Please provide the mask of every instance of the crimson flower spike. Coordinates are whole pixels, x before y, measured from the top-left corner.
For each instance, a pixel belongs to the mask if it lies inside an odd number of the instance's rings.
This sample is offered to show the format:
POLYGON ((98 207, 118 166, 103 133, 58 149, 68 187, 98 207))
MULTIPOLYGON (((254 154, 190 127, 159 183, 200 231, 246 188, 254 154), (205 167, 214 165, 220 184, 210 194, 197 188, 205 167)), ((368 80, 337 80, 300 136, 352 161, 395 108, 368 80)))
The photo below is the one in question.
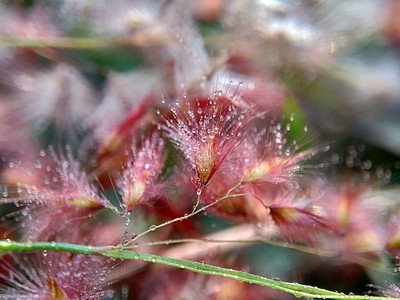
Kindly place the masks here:
POLYGON ((0 288, 1 299, 57 299, 61 300, 72 299, 101 299, 112 296, 113 292, 107 282, 108 277, 117 263, 112 262, 111 259, 98 256, 90 256, 68 253, 56 253, 44 251, 41 253, 32 253, 23 255, 17 254, 4 255, 0 259, 0 277, 2 281, 0 288))
POLYGON ((54 149, 50 147, 47 152, 42 149, 33 169, 28 166, 24 170, 23 165, 21 171, 30 174, 36 172, 37 178, 41 178, 42 182, 38 182, 34 185, 30 184, 18 183, 14 186, 6 185, 0 186, 0 192, 2 196, 0 204, 14 204, 19 210, 1 217, 3 221, 9 219, 20 220, 25 235, 29 240, 46 239, 52 238, 53 235, 67 228, 67 224, 71 225, 71 220, 82 220, 90 218, 92 212, 99 210, 105 207, 110 207, 108 200, 100 196, 97 189, 89 179, 87 174, 81 169, 80 165, 72 156, 71 149, 67 146, 64 153, 56 153, 54 149))
POLYGON ((164 142, 157 133, 153 133, 149 138, 144 139, 140 146, 132 145, 132 155, 125 165, 121 176, 117 179, 116 184, 122 196, 124 208, 125 208, 127 212, 131 212, 138 205, 152 198, 153 194, 157 193, 157 185, 156 180, 161 173, 164 165, 164 161, 165 157, 163 156, 164 142))
POLYGON ((329 150, 329 143, 305 148, 308 144, 308 140, 299 144, 295 141, 291 143, 287 140, 290 129, 290 124, 287 124, 286 128, 282 129, 281 123, 274 123, 266 127, 265 132, 260 132, 258 139, 254 140, 248 139, 249 145, 244 145, 244 148, 247 153, 247 159, 244 164, 244 171, 243 182, 249 184, 258 184, 263 183, 292 185, 296 186, 298 180, 301 176, 301 172, 305 169, 318 167, 316 166, 307 166, 304 162, 318 154, 329 150))
POLYGON ((251 107, 247 108, 241 108, 234 105, 226 95, 216 93, 214 98, 190 99, 186 98, 182 101, 177 100, 175 106, 171 107, 172 118, 164 118, 165 123, 161 125, 176 148, 182 152, 187 162, 188 169, 190 169, 192 182, 198 189, 198 194, 209 183, 215 173, 227 157, 240 145, 246 134, 245 129, 250 121, 255 117, 251 107))
POLYGON ((313 199, 299 195, 293 191, 285 191, 276 197, 268 207, 270 218, 277 227, 282 236, 290 240, 299 241, 305 241, 312 242, 315 237, 319 234, 330 233, 333 229, 326 219, 321 215, 319 207, 314 203, 313 199))

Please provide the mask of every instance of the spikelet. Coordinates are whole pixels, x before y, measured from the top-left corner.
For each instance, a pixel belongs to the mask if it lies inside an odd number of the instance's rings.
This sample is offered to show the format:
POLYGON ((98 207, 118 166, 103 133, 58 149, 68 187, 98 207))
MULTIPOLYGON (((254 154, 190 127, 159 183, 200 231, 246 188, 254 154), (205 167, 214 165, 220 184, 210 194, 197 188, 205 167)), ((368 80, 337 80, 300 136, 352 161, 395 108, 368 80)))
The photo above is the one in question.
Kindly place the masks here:
POLYGON ((243 171, 243 183, 248 184, 266 184, 281 185, 295 189, 299 186, 299 182, 305 171, 309 168, 315 169, 319 165, 306 165, 307 160, 322 152, 329 150, 329 145, 325 144, 313 146, 309 146, 309 142, 307 139, 301 142, 289 140, 290 122, 283 127, 281 122, 271 121, 265 127, 253 134, 251 138, 247 139, 240 150, 242 151, 243 163, 242 167, 243 171))
POLYGON ((177 101, 175 106, 171 107, 172 117, 168 119, 165 117, 165 123, 161 126, 165 131, 167 136, 177 148, 182 152, 187 164, 193 184, 199 189, 205 188, 221 165, 240 144, 246 135, 245 128, 254 115, 250 108, 243 109, 236 106, 223 94, 215 93, 214 98, 202 99, 185 99, 182 101, 177 101))
POLYGON ((107 295, 111 295, 112 291, 105 280, 110 272, 113 264, 111 260, 103 257, 89 256, 67 253, 56 253, 44 251, 42 254, 35 253, 22 255, 16 254, 5 255, 0 260, 0 268, 1 272, 0 277, 4 281, 0 286, 0 299, 58 299, 62 300, 73 299, 98 299, 107 295))
POLYGON ((151 136, 141 141, 141 145, 132 144, 132 156, 128 160, 121 175, 116 182, 118 189, 122 196, 124 208, 129 212, 130 212, 138 205, 151 199, 156 191, 157 179, 161 172, 164 165, 164 160, 165 158, 163 154, 164 146, 164 142, 157 133, 153 133, 151 136))
MULTIPOLYGON (((90 181, 87 174, 82 170, 79 164, 73 157, 68 146, 65 154, 57 154, 53 148, 49 148, 48 152, 42 150, 33 167, 23 165, 19 166, 15 163, 14 168, 20 168, 20 171, 25 172, 30 175, 29 178, 35 178, 35 181, 26 184, 17 182, 1 186, 1 203, 6 204, 14 204, 18 210, 2 217, 3 220, 13 219, 19 221, 19 225, 23 232, 26 238, 34 240, 41 239, 49 239, 55 234, 69 227, 73 224, 79 227, 77 220, 87 219, 95 211, 109 205, 108 201, 100 196, 98 191, 90 181)), ((22 175, 20 179, 25 179, 22 175)))

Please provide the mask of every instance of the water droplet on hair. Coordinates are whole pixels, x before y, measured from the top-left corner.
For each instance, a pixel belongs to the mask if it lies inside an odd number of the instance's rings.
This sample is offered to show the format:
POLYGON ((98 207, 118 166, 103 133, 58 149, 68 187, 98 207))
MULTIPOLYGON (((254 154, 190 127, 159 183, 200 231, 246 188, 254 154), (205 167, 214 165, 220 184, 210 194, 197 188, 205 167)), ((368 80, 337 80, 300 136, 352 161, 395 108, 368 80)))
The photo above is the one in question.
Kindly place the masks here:
POLYGON ((281 281, 281 279, 277 277, 276 277, 271 278, 275 281, 281 281))
POLYGON ((35 164, 35 168, 40 169, 41 169, 42 165, 40 161, 38 159, 35 164))
POLYGON ((4 198, 8 197, 8 190, 7 186, 5 186, 2 188, 3 192, 2 190, 2 195, 4 198))
POLYGON ((155 231, 156 229, 156 225, 152 225, 149 227, 150 231, 155 231))
POLYGON ((340 157, 337 153, 333 153, 335 154, 332 154, 331 159, 331 163, 335 165, 339 163, 340 159, 340 157))

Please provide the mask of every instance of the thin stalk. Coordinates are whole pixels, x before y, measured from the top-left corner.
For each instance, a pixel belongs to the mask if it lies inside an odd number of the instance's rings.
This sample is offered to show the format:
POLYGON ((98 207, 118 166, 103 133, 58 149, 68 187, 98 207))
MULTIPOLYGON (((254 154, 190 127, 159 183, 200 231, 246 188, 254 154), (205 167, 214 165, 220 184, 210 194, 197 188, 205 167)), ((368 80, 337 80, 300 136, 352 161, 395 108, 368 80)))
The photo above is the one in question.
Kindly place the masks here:
POLYGON ((200 203, 201 197, 202 192, 204 188, 204 186, 201 186, 197 193, 198 196, 197 197, 196 203, 194 207, 193 206, 192 214, 196 211, 200 203))
POLYGON ((0 36, 0 47, 19 48, 49 48, 72 49, 91 49, 106 48, 120 46, 159 46, 176 42, 172 39, 163 39, 149 38, 146 40, 139 34, 126 37, 50 37, 34 37, 30 38, 26 37, 4 36, 0 36))
MULTIPOLYGON (((187 219, 201 212, 223 200, 232 197, 240 196, 246 194, 242 194, 230 195, 230 194, 233 190, 239 187, 242 183, 241 182, 236 185, 230 189, 228 191, 224 197, 220 198, 209 204, 197 209, 198 204, 196 204, 195 209, 190 213, 185 215, 165 222, 158 225, 152 225, 146 230, 139 234, 133 239, 129 242, 133 243, 134 242, 145 235, 158 229, 169 225, 173 223, 187 219)), ((200 202, 201 191, 200 194, 197 199, 197 203, 201 203, 200 202)))
POLYGON ((114 37, 107 37, 85 38, 63 37, 49 37, 23 38, 3 36, 0 36, 0 47, 30 48, 48 48, 79 49, 89 49, 104 48, 119 45, 122 43, 122 40, 114 37))

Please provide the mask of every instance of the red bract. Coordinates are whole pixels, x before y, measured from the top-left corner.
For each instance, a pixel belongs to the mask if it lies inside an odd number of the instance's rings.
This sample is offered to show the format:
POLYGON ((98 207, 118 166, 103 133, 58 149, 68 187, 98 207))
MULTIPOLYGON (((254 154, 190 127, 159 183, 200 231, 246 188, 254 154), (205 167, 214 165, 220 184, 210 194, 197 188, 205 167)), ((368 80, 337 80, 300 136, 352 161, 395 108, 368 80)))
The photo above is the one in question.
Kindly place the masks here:
MULTIPOLYGON (((383 213, 383 204, 380 208, 373 200, 373 191, 371 183, 363 182, 357 183, 354 178, 354 173, 350 178, 349 173, 344 182, 339 185, 326 185, 325 191, 321 196, 327 204, 325 207, 327 218, 337 234, 337 236, 330 237, 339 239, 332 245, 339 246, 337 251, 344 251, 356 253, 375 252, 383 249, 386 241, 388 230, 384 225, 382 217, 383 213)), ((329 250, 335 250, 332 246, 329 250)))
POLYGON ((107 258, 96 256, 89 256, 67 253, 54 253, 45 251, 42 255, 38 254, 30 254, 22 256, 11 255, 11 262, 8 256, 3 256, 0 261, 0 270, 9 276, 0 275, 4 282, 0 287, 1 299, 24 299, 28 300, 33 299, 45 300, 50 299, 99 299, 107 295, 112 295, 112 291, 105 280, 109 274, 112 267, 112 262, 107 258))
POLYGON ((277 227, 281 235, 285 238, 296 241, 306 241, 313 242, 314 238, 319 234, 332 232, 332 228, 324 217, 325 216, 320 215, 320 209, 313 200, 305 196, 292 191, 283 191, 273 199, 262 199, 272 221, 277 227))
POLYGON ((162 127, 175 146, 182 152, 185 158, 189 169, 191 173, 192 181, 198 189, 202 189, 209 183, 215 173, 224 161, 241 143, 245 135, 245 128, 255 114, 249 109, 241 109, 231 103, 225 96, 216 94, 214 98, 178 101, 175 106, 171 108, 173 118, 165 119, 165 123, 162 127))
POLYGON ((53 149, 49 150, 49 160, 45 151, 41 151, 40 156, 36 161, 34 166, 30 167, 22 165, 20 169, 31 175, 35 172, 35 179, 41 178, 42 182, 36 182, 36 184, 15 183, 14 185, 6 185, 1 187, 3 199, 2 203, 10 203, 22 208, 16 212, 3 216, 3 220, 11 217, 20 222, 20 226, 23 230, 26 237, 33 240, 50 238, 54 234, 63 230, 73 222, 79 226, 77 220, 81 220, 89 217, 91 213, 105 206, 109 206, 109 202, 99 196, 97 189, 93 186, 85 172, 82 171, 78 162, 72 156, 68 147, 65 154, 56 155, 53 149))
POLYGON ((303 239, 311 241, 313 237, 316 233, 325 231, 328 232, 329 228, 327 221, 313 213, 309 208, 301 208, 293 206, 283 206, 273 205, 269 207, 270 209, 270 215, 272 219, 280 231, 283 236, 294 240, 303 239))
POLYGON ((125 166, 121 176, 118 179, 116 183, 119 190, 122 196, 124 208, 130 213, 137 205, 147 201, 157 194, 157 178, 161 173, 164 163, 164 158, 163 154, 164 146, 164 141, 160 138, 158 134, 153 133, 149 138, 144 139, 140 145, 132 145, 132 155, 125 166))
POLYGON ((289 186, 295 188, 299 185, 298 183, 301 176, 301 172, 307 167, 304 163, 310 158, 323 151, 327 151, 330 147, 326 145, 321 145, 308 148, 304 148, 307 143, 299 144, 295 141, 291 142, 288 139, 288 134, 290 130, 290 124, 287 124, 285 129, 282 129, 282 124, 273 122, 260 132, 255 134, 255 137, 247 140, 242 149, 243 156, 247 158, 243 160, 243 182, 250 184, 261 184, 265 183, 289 186))
MULTIPOLYGON (((152 96, 149 95, 142 100, 139 104, 135 105, 127 115, 123 121, 116 125, 108 124, 102 125, 101 131, 95 133, 100 143, 97 158, 97 167, 96 172, 100 174, 102 172, 112 170, 116 162, 120 160, 123 155, 125 150, 129 148, 132 138, 139 131, 141 127, 146 126, 152 118, 152 113, 149 109, 153 103, 152 96)), ((102 121, 107 118, 106 111, 102 115, 98 116, 102 121)))

